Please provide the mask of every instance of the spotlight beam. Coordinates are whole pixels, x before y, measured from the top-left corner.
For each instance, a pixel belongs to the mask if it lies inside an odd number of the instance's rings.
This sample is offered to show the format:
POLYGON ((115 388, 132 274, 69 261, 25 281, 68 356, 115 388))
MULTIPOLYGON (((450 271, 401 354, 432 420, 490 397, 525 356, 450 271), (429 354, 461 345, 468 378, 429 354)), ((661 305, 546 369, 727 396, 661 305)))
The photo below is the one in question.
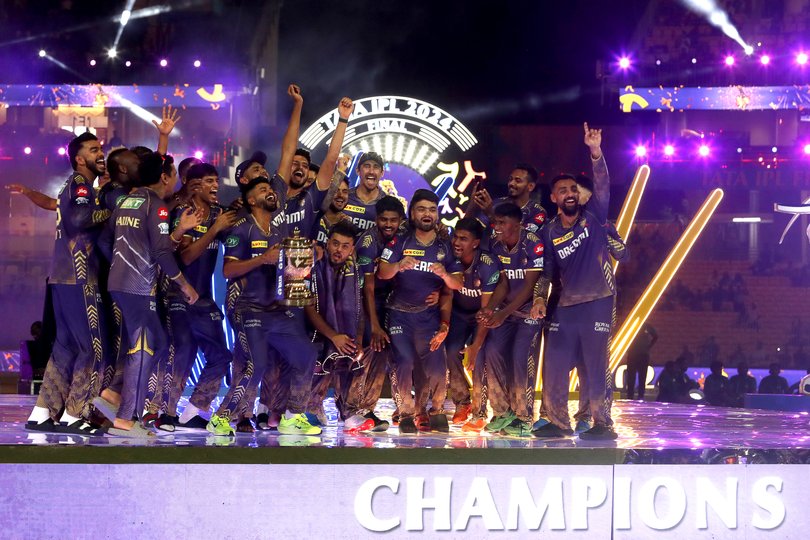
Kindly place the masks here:
POLYGON ((117 50, 118 45, 120 41, 124 28, 132 16, 132 9, 135 3, 135 0, 127 0, 125 7, 119 19, 119 23, 116 36, 112 46, 112 50, 117 50))
POLYGON ((744 41, 735 25, 731 22, 727 13, 719 6, 715 0, 680 0, 687 8, 696 13, 703 16, 711 25, 717 27, 727 36, 739 44, 743 49, 747 55, 753 53, 753 47, 744 41))

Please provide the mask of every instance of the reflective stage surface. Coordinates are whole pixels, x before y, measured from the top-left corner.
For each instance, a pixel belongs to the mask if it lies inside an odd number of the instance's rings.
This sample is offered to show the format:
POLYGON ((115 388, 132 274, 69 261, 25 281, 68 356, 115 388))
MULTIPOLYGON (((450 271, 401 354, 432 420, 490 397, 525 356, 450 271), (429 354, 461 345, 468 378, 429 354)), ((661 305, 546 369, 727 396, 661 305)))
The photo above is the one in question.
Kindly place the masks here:
MULTIPOLYGON (((810 463, 810 414, 801 413, 656 403, 636 401, 616 401, 612 412, 620 438, 615 441, 583 441, 576 437, 553 439, 520 438, 486 433, 470 434, 451 424, 450 434, 428 433, 401 436, 395 426, 386 433, 351 435, 344 433, 332 400, 324 402, 329 423, 320 436, 298 436, 280 435, 275 431, 260 431, 228 437, 214 436, 204 431, 178 430, 173 433, 159 433, 150 440, 105 436, 84 436, 25 432, 23 426, 36 396, 0 395, 0 461, 105 462, 127 461, 142 462, 312 462, 441 463, 795 463, 810 463), (173 450, 167 455, 158 449, 173 450)), ((381 400, 376 414, 389 421, 393 410, 392 400, 381 400)), ((572 416, 578 402, 572 401, 570 405, 572 416)))

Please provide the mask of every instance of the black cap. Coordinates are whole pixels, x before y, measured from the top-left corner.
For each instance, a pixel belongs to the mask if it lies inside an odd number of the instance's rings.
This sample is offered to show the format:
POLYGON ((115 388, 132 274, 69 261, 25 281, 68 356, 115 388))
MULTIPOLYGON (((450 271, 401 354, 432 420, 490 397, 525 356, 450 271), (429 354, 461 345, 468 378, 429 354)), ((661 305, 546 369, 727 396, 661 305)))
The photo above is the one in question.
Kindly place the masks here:
POLYGON ((384 161, 382 157, 378 154, 374 152, 365 152, 360 159, 358 163, 358 168, 364 163, 368 161, 372 161, 378 164, 382 168, 384 168, 384 161))
POLYGON ((257 151, 248 159, 239 164, 236 168, 235 177, 234 179, 237 184, 239 184, 239 180, 244 174, 247 168, 248 168, 254 163, 258 163, 263 166, 265 166, 267 159, 266 154, 260 151, 257 151))

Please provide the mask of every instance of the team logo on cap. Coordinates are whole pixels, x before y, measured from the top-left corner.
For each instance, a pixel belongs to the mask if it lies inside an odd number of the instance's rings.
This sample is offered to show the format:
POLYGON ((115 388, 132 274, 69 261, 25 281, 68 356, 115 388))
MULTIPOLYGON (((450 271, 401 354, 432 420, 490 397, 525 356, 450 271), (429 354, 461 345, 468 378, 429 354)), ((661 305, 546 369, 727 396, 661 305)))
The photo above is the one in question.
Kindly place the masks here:
POLYGON ((158 217, 161 219, 168 219, 169 215, 168 209, 164 207, 160 207, 158 211, 158 217))

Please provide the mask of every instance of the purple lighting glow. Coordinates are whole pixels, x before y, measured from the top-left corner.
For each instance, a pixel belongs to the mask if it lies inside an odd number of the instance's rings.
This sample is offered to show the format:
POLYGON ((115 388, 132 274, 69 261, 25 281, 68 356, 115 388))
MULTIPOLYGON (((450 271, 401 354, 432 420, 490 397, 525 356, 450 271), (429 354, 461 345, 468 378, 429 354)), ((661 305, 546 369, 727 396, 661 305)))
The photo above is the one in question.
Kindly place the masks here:
POLYGON ((810 143, 803 145, 803 151, 805 155, 810 155, 810 143))
POLYGON ((727 57, 726 55, 724 62, 726 66, 730 67, 734 65, 735 64, 735 60, 734 56, 730 55, 728 55, 727 57))
POLYGON ((168 63, 169 62, 165 59, 161 59, 159 63, 161 67, 167 67, 168 63))
POLYGON ((198 150, 194 152, 194 157, 199 160, 202 160, 204 155, 202 151, 198 150))
POLYGON ((673 145, 666 145, 664 148, 664 155, 668 157, 672 157, 675 153, 675 149, 673 145))
POLYGON ((799 65, 804 66, 808 61, 808 54, 804 52, 799 52, 796 57, 796 61, 799 65))
POLYGON ((771 59, 769 55, 765 54, 760 57, 760 63, 765 66, 768 65, 769 65, 771 59))
POLYGON ((700 146, 698 150, 698 154, 702 157, 708 157, 710 153, 710 149, 709 146, 704 144, 700 146))
POLYGON ((32 152, 32 150, 30 146, 25 146, 27 147, 24 147, 23 151, 25 155, 30 155, 32 152))
POLYGON ((645 157, 647 154, 647 148, 643 145, 637 145, 635 148, 635 153, 636 157, 641 158, 645 157))
POLYGON ((64 147, 59 147, 57 151, 60 156, 64 156, 66 153, 66 151, 64 147))
POLYGON ((193 66, 196 68, 202 67, 201 66, 201 62, 200 60, 196 60, 193 62, 193 66))
POLYGON ((619 63, 618 64, 620 68, 624 70, 629 69, 629 68, 631 64, 630 59, 626 56, 624 56, 619 59, 619 63))

